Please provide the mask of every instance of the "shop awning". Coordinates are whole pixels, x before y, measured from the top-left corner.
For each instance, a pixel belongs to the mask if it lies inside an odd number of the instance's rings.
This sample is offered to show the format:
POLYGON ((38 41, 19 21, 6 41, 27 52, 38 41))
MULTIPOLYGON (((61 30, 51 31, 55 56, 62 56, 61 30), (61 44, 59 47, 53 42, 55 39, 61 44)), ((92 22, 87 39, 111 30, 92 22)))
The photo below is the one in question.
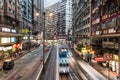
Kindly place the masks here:
POLYGON ((91 36, 92 38, 97 37, 95 38, 100 37, 119 37, 120 35, 120 34, 108 34, 104 35, 99 35, 91 36))
POLYGON ((16 37, 19 36, 23 36, 23 34, 10 33, 2 32, 0 32, 0 36, 10 36, 8 37, 12 36, 16 37))

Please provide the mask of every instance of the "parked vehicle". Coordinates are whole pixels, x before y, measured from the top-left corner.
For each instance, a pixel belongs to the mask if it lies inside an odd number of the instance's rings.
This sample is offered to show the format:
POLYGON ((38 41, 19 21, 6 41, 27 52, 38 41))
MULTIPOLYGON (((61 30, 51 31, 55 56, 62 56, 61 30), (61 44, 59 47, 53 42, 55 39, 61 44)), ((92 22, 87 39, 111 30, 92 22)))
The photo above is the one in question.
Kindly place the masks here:
POLYGON ((8 59, 4 61, 3 64, 3 70, 5 70, 12 69, 14 66, 14 60, 8 59))

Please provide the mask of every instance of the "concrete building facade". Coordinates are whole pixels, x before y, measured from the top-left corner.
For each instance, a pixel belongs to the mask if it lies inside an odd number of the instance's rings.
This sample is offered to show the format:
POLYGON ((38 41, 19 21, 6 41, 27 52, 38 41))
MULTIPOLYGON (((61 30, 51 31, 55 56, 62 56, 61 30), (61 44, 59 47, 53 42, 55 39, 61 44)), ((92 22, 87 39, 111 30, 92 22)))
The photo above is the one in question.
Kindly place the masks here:
POLYGON ((67 0, 66 3, 66 34, 67 32, 66 36, 67 34, 69 38, 72 38, 72 0, 67 0))
POLYGON ((73 17, 72 15, 73 19, 73 34, 75 38, 76 39, 78 39, 74 42, 81 43, 85 44, 90 45, 90 7, 89 0, 83 0, 85 1, 81 0, 74 0, 73 3, 73 17))
POLYGON ((27 36, 31 34, 32 34, 32 0, 22 0, 22 19, 23 17, 22 24, 22 34, 23 34, 27 36))
POLYGON ((61 3, 60 1, 57 9, 57 34, 58 38, 66 38, 66 0, 62 0, 61 3))
POLYGON ((20 23, 22 19, 21 15, 22 16, 21 8, 22 10, 21 4, 22 3, 17 0, 8 0, 10 1, 4 0, 0 0, 0 58, 4 58, 8 56, 6 55, 11 55, 12 51, 12 45, 20 42, 20 39, 19 39, 22 35, 20 33, 19 28, 21 24, 20 23))
POLYGON ((96 50, 96 54, 103 56, 106 60, 110 60, 109 64, 110 64, 114 63, 115 65, 114 66, 110 66, 110 68, 111 68, 115 67, 114 71, 112 68, 112 71, 116 72, 119 76, 120 74, 120 36, 119 38, 120 34, 120 5, 120 1, 118 0, 91 0, 91 28, 90 26, 91 32, 91 45, 92 45, 94 50, 96 50))
POLYGON ((59 4, 60 3, 55 3, 55 4, 46 8, 45 9, 45 19, 46 17, 45 24, 45 39, 50 40, 54 39, 55 36, 57 31, 57 18, 58 20, 57 15, 57 8, 59 4), (49 15, 52 14, 52 16, 49 15))

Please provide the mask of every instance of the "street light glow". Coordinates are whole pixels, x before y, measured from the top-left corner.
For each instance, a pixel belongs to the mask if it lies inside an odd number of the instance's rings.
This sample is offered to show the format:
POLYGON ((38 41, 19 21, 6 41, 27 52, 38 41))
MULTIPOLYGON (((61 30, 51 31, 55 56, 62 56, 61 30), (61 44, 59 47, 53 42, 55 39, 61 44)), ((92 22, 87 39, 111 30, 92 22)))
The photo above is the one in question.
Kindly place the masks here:
POLYGON ((41 14, 37 13, 36 12, 36 16, 39 16, 41 14))
POLYGON ((54 14, 53 13, 49 13, 49 17, 52 17, 54 14))

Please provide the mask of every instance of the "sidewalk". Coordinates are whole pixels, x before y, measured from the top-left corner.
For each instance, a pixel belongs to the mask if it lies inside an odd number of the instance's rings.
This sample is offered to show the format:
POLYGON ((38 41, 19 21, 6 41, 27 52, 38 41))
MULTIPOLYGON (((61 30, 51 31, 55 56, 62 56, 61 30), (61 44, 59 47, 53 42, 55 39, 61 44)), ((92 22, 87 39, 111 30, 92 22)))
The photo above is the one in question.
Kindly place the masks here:
MULTIPOLYGON (((107 78, 108 80, 108 74, 109 76, 109 80, 120 80, 120 79, 115 79, 116 76, 114 75, 116 75, 115 72, 109 70, 109 71, 108 73, 108 68, 105 68, 101 66, 94 60, 91 61, 91 66, 97 71, 107 78)), ((74 53, 75 51, 78 55, 79 53, 77 50, 76 52, 74 48, 74 53)))
MULTIPOLYGON (((17 55, 15 58, 14 56, 7 58, 7 59, 11 59, 16 60, 23 56, 29 52, 37 48, 35 47, 31 48, 29 49, 31 50, 23 50, 21 51, 21 55, 17 55)), ((3 61, 6 59, 3 59, 1 60, 0 61, 0 70, 2 70, 3 61)))
MULTIPOLYGON (((114 72, 107 69, 109 68, 105 68, 99 65, 96 61, 92 60, 91 66, 104 76, 105 76, 107 79, 109 75, 109 79, 112 80, 113 80, 113 78, 117 77, 112 73, 114 72), (109 72, 108 73, 108 71, 109 71, 109 72)), ((118 78, 118 80, 119 80, 119 79, 118 78)))

